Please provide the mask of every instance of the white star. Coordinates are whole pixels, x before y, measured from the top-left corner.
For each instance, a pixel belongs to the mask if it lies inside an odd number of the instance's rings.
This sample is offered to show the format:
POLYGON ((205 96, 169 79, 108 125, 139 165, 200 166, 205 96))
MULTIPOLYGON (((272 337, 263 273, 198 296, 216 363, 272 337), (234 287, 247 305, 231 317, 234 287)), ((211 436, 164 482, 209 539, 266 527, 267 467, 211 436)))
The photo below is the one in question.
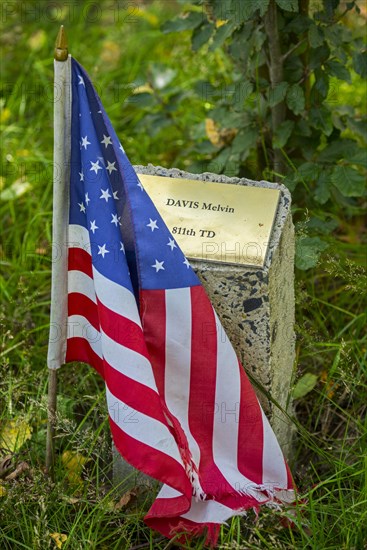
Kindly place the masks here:
POLYGON ((105 146, 106 149, 108 145, 112 145, 112 142, 110 136, 105 136, 103 133, 103 137, 104 136, 102 141, 100 142, 103 143, 105 146))
POLYGON ((140 179, 137 184, 138 187, 140 187, 141 191, 145 191, 144 190, 142 183, 141 184, 140 179))
POLYGON ((89 198, 88 193, 85 193, 85 200, 87 207, 91 199, 89 198))
POLYGON ((149 220, 150 218, 150 223, 146 225, 148 226, 146 227, 150 227, 152 231, 152 233, 155 229, 159 229, 157 225, 157 220, 152 220, 150 217, 149 220))
POLYGON ((151 266, 152 267, 156 269, 156 273, 160 271, 166 269, 163 267, 164 261, 159 262, 156 258, 155 262, 156 263, 151 266))
POLYGON ((96 225, 96 221, 94 220, 90 222, 90 231, 94 232, 92 233, 94 234, 96 229, 98 229, 98 226, 96 225))
POLYGON ((120 251, 122 251, 125 255, 125 250, 124 245, 121 241, 120 244, 120 251))
POLYGON ((103 246, 99 246, 98 244, 99 252, 98 250, 98 255, 102 255, 103 259, 106 253, 110 253, 109 252, 106 248, 106 244, 103 244, 103 246))
POLYGON ((171 249, 172 250, 178 246, 175 243, 174 239, 169 238, 169 242, 167 243, 167 247, 168 245, 171 249))
POLYGON ((183 263, 187 266, 187 269, 191 267, 189 261, 187 259, 186 257, 183 263))
POLYGON ((80 180, 80 181, 84 181, 84 175, 83 171, 81 172, 79 172, 80 180))
POLYGON ((112 217, 111 223, 115 224, 116 228, 119 223, 120 217, 117 216, 117 214, 112 214, 111 213, 112 217))
POLYGON ((80 75, 78 75, 79 80, 78 84, 81 85, 83 85, 85 88, 85 83, 83 77, 80 75))
POLYGON ((101 114, 102 114, 102 111, 100 110, 96 113, 101 114))
POLYGON ((116 167, 115 166, 115 162, 111 163, 110 161, 106 161, 108 162, 108 165, 106 169, 109 171, 109 175, 110 173, 111 175, 112 171, 117 171, 116 167))
POLYGON ((119 191, 114 191, 113 193, 113 197, 115 200, 119 200, 119 196, 118 198, 117 193, 119 191))
POLYGON ((86 209, 83 203, 83 202, 79 203, 78 204, 79 208, 80 206, 80 211, 84 213, 86 212, 86 209))
POLYGON ((88 145, 91 144, 88 140, 88 137, 86 136, 84 137, 82 137, 81 147, 84 147, 86 151, 88 145))
POLYGON ((95 171, 96 174, 98 174, 98 170, 102 170, 102 168, 103 167, 99 166, 99 160, 95 161, 97 162, 90 161, 92 165, 92 168, 91 166, 90 171, 95 171))
POLYGON ((104 190, 102 189, 101 188, 101 193, 102 193, 100 197, 99 198, 101 199, 105 199, 107 203, 108 201, 108 199, 111 198, 111 194, 110 196, 109 192, 108 188, 104 190))

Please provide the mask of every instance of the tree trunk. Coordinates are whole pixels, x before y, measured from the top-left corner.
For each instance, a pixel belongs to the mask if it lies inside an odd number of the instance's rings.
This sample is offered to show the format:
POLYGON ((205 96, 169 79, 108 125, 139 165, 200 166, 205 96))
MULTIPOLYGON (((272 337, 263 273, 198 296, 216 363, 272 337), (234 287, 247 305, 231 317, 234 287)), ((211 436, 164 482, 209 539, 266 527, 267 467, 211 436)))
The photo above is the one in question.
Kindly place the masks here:
MULTIPOLYGON (((279 82, 283 82, 283 61, 280 43, 277 15, 277 7, 274 0, 270 0, 269 7, 264 19, 266 33, 268 38, 269 54, 269 72, 271 87, 273 90, 279 82)), ((271 108, 272 129, 273 136, 276 130, 285 118, 285 105, 283 101, 271 108)), ((281 174, 284 170, 284 165, 282 153, 279 149, 273 149, 273 171, 281 174)), ((279 178, 275 177, 276 181, 279 178)))

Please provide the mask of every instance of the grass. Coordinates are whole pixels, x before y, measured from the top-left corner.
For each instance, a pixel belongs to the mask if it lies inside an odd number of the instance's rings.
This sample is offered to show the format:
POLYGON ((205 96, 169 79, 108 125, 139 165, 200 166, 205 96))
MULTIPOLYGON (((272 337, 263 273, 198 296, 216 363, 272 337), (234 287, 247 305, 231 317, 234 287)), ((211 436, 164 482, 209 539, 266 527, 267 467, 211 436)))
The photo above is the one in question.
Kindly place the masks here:
MULTIPOLYGON (((194 149, 203 142, 203 126, 196 124, 205 118, 206 107, 190 91, 198 73, 204 79, 226 73, 226 61, 220 52, 206 56, 189 53, 189 36, 162 35, 158 24, 178 9, 174 2, 154 2, 149 8, 115 14, 110 1, 102 3, 102 13, 97 23, 87 23, 85 4, 66 4, 55 12, 25 13, 19 1, 16 13, 2 19, 3 83, 1 123, 3 148, 0 212, 3 221, 1 257, 1 373, 0 382, 1 426, 13 427, 13 452, 0 449, 0 476, 9 465, 11 473, 26 461, 23 471, 0 485, 0 549, 56 549, 55 533, 68 535, 66 540, 59 539, 63 549, 171 548, 175 545, 146 528, 142 520, 153 498, 150 490, 132 496, 125 487, 110 489, 110 437, 107 425, 102 382, 87 365, 67 366, 60 370, 56 475, 53 483, 44 475, 47 377, 46 368, 51 265, 52 173, 52 47, 62 17, 67 29, 72 51, 88 70, 101 91, 104 104, 133 162, 190 168, 191 161, 205 157, 205 148, 194 149), (144 85, 167 68, 175 71, 170 91, 159 92, 152 105, 149 97, 131 96, 133 85, 144 85), (172 100, 178 90, 180 94, 177 107, 172 110, 172 100), (163 120, 145 117, 164 112, 163 120), (125 493, 125 504, 119 499, 125 493)), ((300 494, 291 529, 285 521, 290 512, 264 510, 257 519, 250 514, 246 519, 236 518, 221 529, 220 549, 270 549, 359 550, 367 546, 366 384, 367 356, 366 314, 364 301, 367 278, 365 267, 365 227, 362 219, 336 210, 330 213, 338 222, 338 229, 329 237, 330 249, 315 269, 297 273, 296 293, 297 333, 296 381, 306 372, 317 375, 317 384, 311 392, 295 402, 296 449, 291 465, 300 494)), ((201 540, 185 545, 189 548, 204 548, 201 540)))

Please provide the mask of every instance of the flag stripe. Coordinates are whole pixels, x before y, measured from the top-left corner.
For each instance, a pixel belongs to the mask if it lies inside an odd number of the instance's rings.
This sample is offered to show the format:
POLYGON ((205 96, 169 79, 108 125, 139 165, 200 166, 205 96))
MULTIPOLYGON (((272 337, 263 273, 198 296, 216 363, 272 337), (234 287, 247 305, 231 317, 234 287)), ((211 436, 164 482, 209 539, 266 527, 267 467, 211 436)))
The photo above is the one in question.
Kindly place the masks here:
POLYGON ((98 299, 98 310, 100 323, 101 327, 105 333, 107 335, 116 342, 129 348, 144 356, 148 360, 148 354, 141 327, 129 319, 114 312, 107 307, 98 299))
POLYGON ((76 315, 82 316, 86 318, 92 327, 99 333, 100 322, 99 321, 99 315, 98 310, 96 304, 83 294, 70 292, 68 298, 68 310, 69 316, 76 315))
POLYGON ((155 381, 150 363, 146 357, 131 349, 116 342, 101 330, 101 339, 104 357, 111 366, 129 378, 133 378, 138 382, 156 391, 156 386, 155 381))
POLYGON ((113 388, 114 396, 119 400, 124 402, 131 407, 146 415, 148 415, 157 420, 164 423, 165 419, 160 406, 160 397, 156 391, 140 384, 139 382, 126 376, 115 369, 104 359, 104 365, 105 379, 109 387, 113 388))
MULTIPOLYGON (((170 457, 165 453, 142 442, 133 435, 126 432, 121 426, 114 422, 113 415, 110 414, 110 421, 111 431, 117 448, 123 457, 131 464, 148 475, 156 479, 163 481, 171 486, 176 488, 184 494, 191 495, 191 487, 189 481, 185 476, 182 464, 174 458, 170 457)), ((185 500, 188 501, 188 496, 185 500)))
POLYGON ((166 322, 165 299, 165 290, 156 290, 154 291, 141 291, 140 296, 141 317, 142 321, 144 336, 152 365, 158 391, 164 401, 165 397, 165 340, 166 322), (153 325, 155 328, 154 332, 150 332, 153 325))
POLYGON ((82 338, 86 340, 89 344, 96 355, 97 355, 102 359, 103 357, 101 343, 101 333, 93 327, 89 319, 81 315, 75 314, 77 315, 70 315, 68 318, 68 338, 82 338))
POLYGON ((79 270, 73 270, 69 266, 68 281, 68 290, 69 294, 74 293, 82 294, 84 295, 96 304, 97 301, 95 291, 93 279, 88 275, 84 272, 79 270))
POLYGON ((167 427, 161 422, 131 407, 126 403, 120 400, 113 394, 108 386, 106 386, 107 401, 109 414, 114 423, 126 434, 138 441, 172 458, 182 465, 181 457, 171 433, 167 427))
POLYGON ((74 361, 79 361, 87 363, 97 370, 97 372, 103 376, 104 376, 104 366, 103 361, 94 351, 86 339, 78 337, 72 337, 67 340, 67 350, 65 362, 68 363, 74 361))
POLYGON ((196 441, 192 435, 189 425, 189 412, 191 365, 191 347, 186 344, 191 341, 191 297, 190 288, 184 289, 171 289, 166 291, 166 298, 165 303, 166 307, 165 372, 165 401, 168 408, 176 418, 180 418, 180 424, 186 435, 193 459, 198 468, 200 461, 200 449, 196 441))

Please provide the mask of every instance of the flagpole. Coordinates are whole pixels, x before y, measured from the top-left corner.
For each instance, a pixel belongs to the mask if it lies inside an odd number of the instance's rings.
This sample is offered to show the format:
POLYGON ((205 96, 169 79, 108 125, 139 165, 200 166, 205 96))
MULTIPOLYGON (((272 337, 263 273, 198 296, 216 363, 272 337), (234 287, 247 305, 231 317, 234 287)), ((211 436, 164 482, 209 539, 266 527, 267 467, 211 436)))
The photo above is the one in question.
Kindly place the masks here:
MULTIPOLYGON (((62 200, 65 195, 66 172, 67 159, 64 155, 65 137, 65 97, 67 93, 66 86, 67 80, 64 76, 65 70, 61 79, 58 73, 56 64, 65 62, 69 59, 66 35, 63 25, 61 25, 56 40, 54 54, 55 65, 54 88, 54 175, 53 179, 54 191, 53 238, 53 252, 56 245, 59 250, 62 244, 63 220, 65 213, 61 212, 67 207, 62 200), (59 194, 61 200, 55 200, 59 194)), ((60 303, 61 291, 60 279, 65 276, 63 266, 65 262, 61 261, 61 270, 53 263, 52 278, 50 334, 48 357, 49 376, 48 381, 48 403, 47 407, 48 417, 46 451, 46 473, 53 476, 55 453, 55 431, 57 404, 57 371, 62 362, 62 349, 64 336, 63 318, 65 314, 64 309, 60 303), (52 331, 57 329, 55 334, 51 337, 52 331), (61 274, 56 272, 60 270, 61 274)))

